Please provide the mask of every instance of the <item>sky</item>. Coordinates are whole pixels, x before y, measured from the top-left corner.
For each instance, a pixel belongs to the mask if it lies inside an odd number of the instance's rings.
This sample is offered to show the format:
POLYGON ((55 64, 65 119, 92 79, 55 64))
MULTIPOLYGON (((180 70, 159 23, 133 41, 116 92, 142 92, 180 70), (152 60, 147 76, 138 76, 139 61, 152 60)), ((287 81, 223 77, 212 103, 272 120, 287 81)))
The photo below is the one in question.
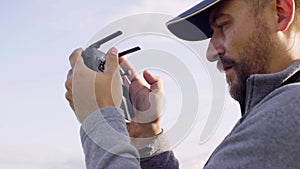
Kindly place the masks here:
MULTIPOLYGON (((0 1, 1 10, 0 15, 1 24, 0 41, 1 56, 0 69, 0 105, 1 109, 0 114, 0 130, 1 134, 0 145, 0 168, 13 169, 27 168, 32 169, 79 169, 84 168, 84 158, 80 142, 79 131, 80 125, 64 97, 66 91, 64 84, 69 67, 68 57, 73 50, 80 47, 85 47, 90 38, 102 28, 118 19, 136 14, 149 13, 161 13, 175 16, 199 2, 198 0, 162 0, 158 1, 148 0, 132 0, 122 1, 112 0, 108 1, 82 0, 22 0, 0 1)), ((199 144, 198 139, 208 114, 201 114, 195 121, 194 127, 180 144, 175 147, 175 154, 180 159, 181 168, 201 168, 213 150, 223 139, 233 126, 240 116, 238 106, 227 94, 222 117, 214 134, 204 143, 199 144)), ((201 102, 200 107, 210 103, 205 103, 208 94, 204 92, 209 90, 209 86, 200 86, 201 102)), ((166 128, 172 128, 172 124, 166 123, 171 120, 178 117, 170 112, 166 112, 163 123, 166 128)), ((165 87, 168 92, 173 91, 172 78, 164 75, 166 82, 165 87)), ((204 42, 198 49, 204 52, 208 42, 204 42)), ((202 72, 192 72, 199 76, 204 76, 202 72)), ((169 97, 168 103, 178 102, 169 97)))

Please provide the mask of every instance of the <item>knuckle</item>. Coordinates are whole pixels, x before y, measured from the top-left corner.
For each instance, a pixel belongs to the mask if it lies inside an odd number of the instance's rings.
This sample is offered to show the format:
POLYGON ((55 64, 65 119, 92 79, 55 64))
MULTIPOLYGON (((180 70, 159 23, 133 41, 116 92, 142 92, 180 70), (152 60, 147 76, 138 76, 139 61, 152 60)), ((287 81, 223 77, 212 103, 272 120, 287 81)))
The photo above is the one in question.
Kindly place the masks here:
POLYGON ((68 72, 67 76, 68 77, 66 78, 71 80, 73 75, 73 70, 71 68, 68 72))
POLYGON ((69 100, 68 97, 69 93, 68 95, 68 92, 65 93, 65 97, 68 101, 69 100))
POLYGON ((72 102, 72 96, 71 91, 70 93, 69 91, 65 93, 65 98, 70 102, 72 102))
POLYGON ((69 91, 73 91, 71 90, 72 88, 72 80, 68 80, 70 79, 66 80, 65 84, 65 88, 69 91))
POLYGON ((73 51, 69 57, 69 61, 73 61, 76 56, 76 52, 77 54, 76 50, 74 51, 73 51))
POLYGON ((69 60, 71 64, 72 68, 74 66, 79 55, 80 56, 81 56, 82 50, 83 49, 79 48, 75 50, 74 50, 70 56, 69 55, 69 60))

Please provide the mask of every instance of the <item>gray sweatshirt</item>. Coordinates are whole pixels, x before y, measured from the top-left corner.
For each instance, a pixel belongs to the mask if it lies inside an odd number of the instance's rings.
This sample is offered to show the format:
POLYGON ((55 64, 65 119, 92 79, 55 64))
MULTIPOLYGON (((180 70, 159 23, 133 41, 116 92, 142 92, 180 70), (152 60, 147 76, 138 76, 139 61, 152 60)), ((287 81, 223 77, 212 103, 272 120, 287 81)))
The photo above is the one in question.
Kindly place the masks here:
MULTIPOLYGON (((300 83, 297 83, 300 71, 300 61, 297 61, 287 69, 279 73, 262 75, 252 75, 247 81, 247 93, 246 98, 245 113, 231 132, 217 148, 211 156, 204 168, 207 169, 229 169, 250 168, 257 169, 268 168, 277 169, 300 168, 300 83)), ((179 168, 178 162, 166 143, 165 138, 157 137, 138 150, 131 145, 123 118, 122 110, 112 107, 108 107, 99 110, 90 115, 83 123, 81 129, 81 135, 82 143, 85 155, 86 165, 88 169, 101 168, 124 168, 128 169, 141 168, 160 168, 169 169, 179 168), (148 158, 139 158, 148 156, 148 158)))

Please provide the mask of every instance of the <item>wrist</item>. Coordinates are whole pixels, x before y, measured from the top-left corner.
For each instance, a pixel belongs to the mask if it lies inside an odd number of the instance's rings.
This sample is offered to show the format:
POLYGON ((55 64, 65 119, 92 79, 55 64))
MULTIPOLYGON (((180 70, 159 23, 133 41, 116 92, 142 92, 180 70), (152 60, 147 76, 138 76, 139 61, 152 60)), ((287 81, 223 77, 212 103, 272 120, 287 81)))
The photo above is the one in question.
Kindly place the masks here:
POLYGON ((149 138, 157 136, 163 132, 163 130, 159 124, 151 123, 153 124, 145 123, 139 123, 132 121, 132 122, 128 124, 128 129, 130 136, 130 137, 135 138, 149 138))
POLYGON ((144 138, 148 137, 152 137, 160 135, 163 131, 163 130, 160 125, 161 124, 152 124, 147 126, 147 130, 145 130, 149 132, 145 132, 144 136, 143 134, 144 138))

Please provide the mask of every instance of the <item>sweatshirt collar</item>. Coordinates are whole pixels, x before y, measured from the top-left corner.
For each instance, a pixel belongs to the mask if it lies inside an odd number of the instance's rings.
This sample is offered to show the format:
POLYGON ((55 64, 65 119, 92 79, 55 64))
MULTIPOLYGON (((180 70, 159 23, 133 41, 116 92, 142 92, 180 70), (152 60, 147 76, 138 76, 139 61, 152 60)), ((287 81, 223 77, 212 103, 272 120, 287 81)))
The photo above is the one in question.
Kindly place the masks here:
POLYGON ((280 72, 271 74, 255 74, 250 76, 247 80, 246 99, 245 107, 245 111, 246 113, 252 110, 252 108, 256 105, 266 96, 270 93, 284 84, 294 75, 299 71, 300 71, 300 60, 298 60, 286 69, 280 72))

